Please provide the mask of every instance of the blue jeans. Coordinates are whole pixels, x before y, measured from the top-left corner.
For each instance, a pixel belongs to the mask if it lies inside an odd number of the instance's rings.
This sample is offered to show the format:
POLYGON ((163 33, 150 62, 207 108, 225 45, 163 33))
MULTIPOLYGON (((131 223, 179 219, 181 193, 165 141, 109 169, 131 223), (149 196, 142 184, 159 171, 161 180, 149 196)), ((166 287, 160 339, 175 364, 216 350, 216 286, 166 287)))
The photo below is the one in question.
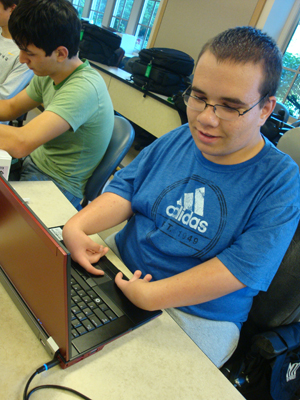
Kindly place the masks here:
POLYGON ((24 160, 20 172, 20 176, 19 181, 53 181, 58 188, 73 205, 77 210, 81 209, 80 203, 82 199, 75 196, 64 188, 58 183, 54 179, 43 172, 37 167, 29 155, 24 160))

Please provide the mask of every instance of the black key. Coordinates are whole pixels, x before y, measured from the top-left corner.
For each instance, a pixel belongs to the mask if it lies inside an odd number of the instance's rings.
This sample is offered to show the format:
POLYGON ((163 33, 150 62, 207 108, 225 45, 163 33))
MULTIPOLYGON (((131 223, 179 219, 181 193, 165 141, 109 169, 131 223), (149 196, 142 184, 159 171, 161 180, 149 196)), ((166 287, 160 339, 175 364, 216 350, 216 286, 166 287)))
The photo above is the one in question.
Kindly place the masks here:
POLYGON ((87 316, 91 315, 92 313, 91 309, 87 308, 85 308, 84 310, 83 308, 83 313, 87 316))
POLYGON ((102 299, 99 297, 95 297, 93 300, 98 306, 103 303, 102 299))
POLYGON ((87 304, 88 307, 93 310, 94 309, 98 306, 93 302, 91 302, 87 304))
POLYGON ((80 312, 80 308, 76 305, 75 306, 71 308, 71 311, 75 314, 79 313, 80 312))
POLYGON ((73 297, 72 298, 73 302, 77 303, 81 301, 81 299, 78 295, 73 297))
POLYGON ((92 322, 87 319, 88 320, 83 321, 83 324, 88 331, 90 331, 96 328, 94 326, 92 323, 92 322))
POLYGON ((82 301, 77 304, 79 308, 83 310, 83 309, 87 307, 87 304, 82 301))
POLYGON ((81 326, 81 322, 77 319, 73 319, 75 320, 71 321, 72 326, 75 328, 77 328, 81 326))
POLYGON ((103 311, 105 311, 109 309, 107 305, 104 303, 103 303, 99 305, 99 308, 103 311))
POLYGON ((91 296, 90 297, 90 298, 94 299, 98 297, 98 295, 92 290, 91 290, 87 292, 87 295, 91 296))
POLYGON ((77 293, 80 297, 84 297, 86 294, 86 292, 85 291, 81 289, 81 291, 80 289, 77 293))
POLYGON ((88 332, 85 328, 84 326, 81 326, 77 328, 78 333, 81 335, 82 335, 88 332))
POLYGON ((94 315, 91 315, 89 318, 92 323, 93 323, 96 328, 102 325, 103 325, 101 321, 94 315))
POLYGON ((109 318, 111 321, 115 320, 117 317, 111 310, 107 310, 105 313, 109 318))
POLYGON ((75 338, 79 336, 79 334, 76 329, 72 329, 71 333, 72 333, 73 338, 75 338))
POLYGON ((87 303, 91 301, 89 300, 91 300, 89 296, 87 296, 87 295, 83 297, 82 300, 87 303))
POLYGON ((106 324, 110 322, 110 319, 99 309, 95 309, 94 312, 99 319, 100 319, 103 324, 106 324))
POLYGON ((76 317, 81 321, 85 320, 87 317, 83 312, 81 312, 77 314, 76 317))
POLYGON ((76 291, 80 290, 81 288, 79 284, 75 283, 76 284, 72 285, 73 289, 76 291))

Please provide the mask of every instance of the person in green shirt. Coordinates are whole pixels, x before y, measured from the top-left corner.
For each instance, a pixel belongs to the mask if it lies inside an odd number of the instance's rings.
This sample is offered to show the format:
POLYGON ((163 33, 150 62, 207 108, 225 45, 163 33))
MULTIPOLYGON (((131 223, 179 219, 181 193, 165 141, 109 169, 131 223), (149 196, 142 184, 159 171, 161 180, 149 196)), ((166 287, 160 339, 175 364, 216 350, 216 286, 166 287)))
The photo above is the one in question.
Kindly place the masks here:
POLYGON ((114 121, 113 107, 105 84, 100 74, 89 65, 88 61, 79 59, 78 54, 81 27, 77 12, 68 0, 23 0, 10 16, 9 29, 13 38, 20 50, 20 62, 25 64, 36 74, 28 87, 11 99, 0 101, 0 120, 11 120, 43 104, 44 111, 21 128, 0 125, 0 148, 8 152, 12 157, 20 159, 25 157, 20 173, 20 180, 52 180, 72 203, 76 207, 80 208, 80 202, 84 193, 85 184, 102 158, 108 146, 112 133, 114 121))

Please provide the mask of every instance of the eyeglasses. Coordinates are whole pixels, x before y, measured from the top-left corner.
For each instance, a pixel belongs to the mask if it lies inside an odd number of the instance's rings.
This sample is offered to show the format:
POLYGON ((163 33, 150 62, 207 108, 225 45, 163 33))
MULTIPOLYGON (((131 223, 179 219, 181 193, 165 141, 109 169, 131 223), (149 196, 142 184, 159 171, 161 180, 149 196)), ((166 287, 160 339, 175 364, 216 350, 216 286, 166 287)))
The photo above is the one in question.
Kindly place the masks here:
POLYGON ((239 117, 244 115, 250 111, 264 99, 266 98, 267 94, 266 94, 256 103, 250 108, 241 113, 239 110, 228 106, 218 105, 219 104, 212 105, 207 103, 206 101, 195 96, 190 95, 191 91, 191 87, 188 87, 182 95, 185 103, 188 107, 194 110, 199 112, 203 112, 208 106, 213 107, 214 112, 217 117, 224 120, 231 121, 237 120, 239 117))

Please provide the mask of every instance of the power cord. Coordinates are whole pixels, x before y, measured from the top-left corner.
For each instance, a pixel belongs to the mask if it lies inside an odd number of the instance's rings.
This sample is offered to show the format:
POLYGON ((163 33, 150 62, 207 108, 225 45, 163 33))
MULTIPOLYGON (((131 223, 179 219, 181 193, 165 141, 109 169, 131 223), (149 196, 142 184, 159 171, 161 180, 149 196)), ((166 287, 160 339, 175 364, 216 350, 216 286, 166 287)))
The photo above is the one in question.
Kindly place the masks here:
POLYGON ((28 393, 28 389, 30 384, 35 376, 59 364, 59 360, 55 357, 53 360, 45 364, 41 367, 36 370, 29 379, 25 387, 23 395, 23 400, 28 400, 31 395, 32 394, 37 391, 43 389, 56 389, 73 393, 74 394, 83 399, 88 400, 93 400, 75 390, 70 388, 58 385, 44 385, 38 386, 32 389, 28 393))

